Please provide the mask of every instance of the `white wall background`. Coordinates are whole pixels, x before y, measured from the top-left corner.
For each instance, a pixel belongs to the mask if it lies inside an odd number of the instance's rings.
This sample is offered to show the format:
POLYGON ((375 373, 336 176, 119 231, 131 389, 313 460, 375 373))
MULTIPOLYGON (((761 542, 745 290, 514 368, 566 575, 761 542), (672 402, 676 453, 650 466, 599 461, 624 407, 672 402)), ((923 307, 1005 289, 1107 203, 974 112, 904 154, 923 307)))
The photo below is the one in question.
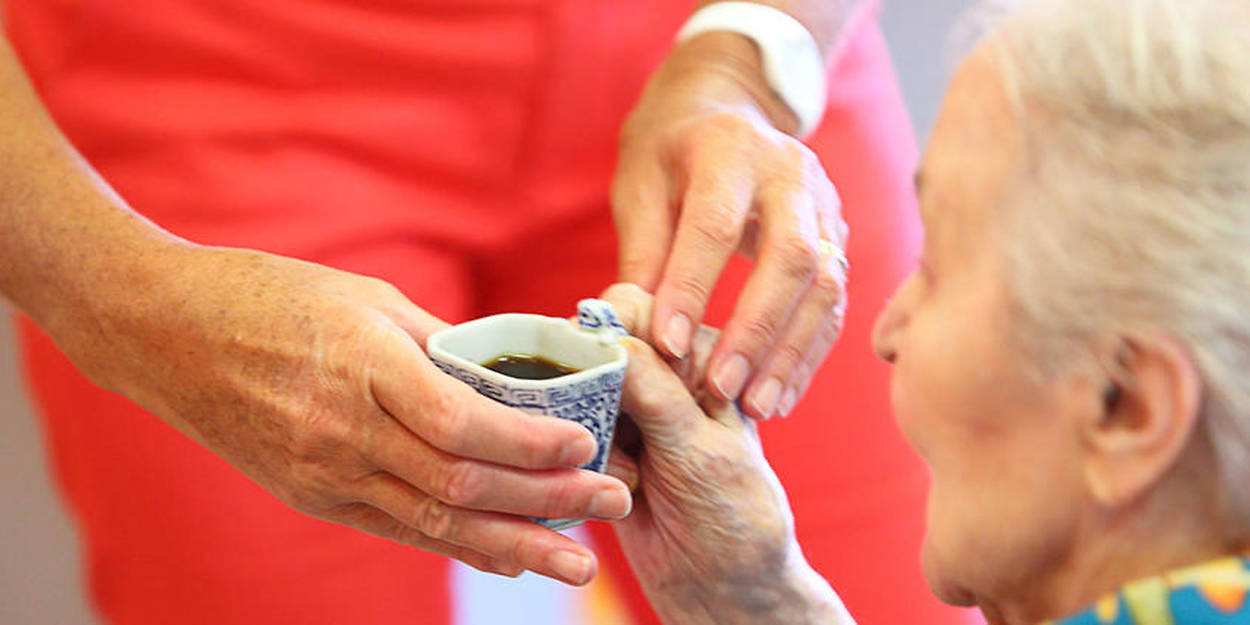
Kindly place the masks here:
MULTIPOLYGON (((85 603, 75 536, 65 510, 48 479, 37 420, 33 417, 18 374, 9 315, 0 313, 0 622, 9 625, 86 625, 94 622, 85 603)), ((886 0, 882 23, 894 55, 898 74, 919 139, 923 141, 932 123, 947 74, 946 36, 954 19, 972 0, 886 0)))

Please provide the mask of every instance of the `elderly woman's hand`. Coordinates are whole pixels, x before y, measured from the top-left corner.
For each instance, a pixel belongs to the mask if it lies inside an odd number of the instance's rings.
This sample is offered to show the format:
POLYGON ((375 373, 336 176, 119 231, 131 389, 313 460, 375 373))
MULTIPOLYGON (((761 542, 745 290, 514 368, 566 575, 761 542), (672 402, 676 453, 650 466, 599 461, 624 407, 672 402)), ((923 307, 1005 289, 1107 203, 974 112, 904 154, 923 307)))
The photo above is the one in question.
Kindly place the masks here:
MULTIPOLYGON (((622 411, 631 420, 619 437, 624 448, 615 449, 610 471, 636 486, 634 512, 615 527, 635 572, 657 611, 669 623, 850 623, 834 593, 807 565, 795 540, 792 518, 783 490, 762 453, 754 422, 743 416, 731 402, 716 397, 696 386, 693 395, 682 380, 702 380, 702 367, 716 339, 716 332, 703 327, 695 336, 692 356, 680 374, 669 367, 652 348, 638 339, 625 339, 631 357, 622 398, 622 411)), ((636 333, 645 332, 651 306, 649 296, 631 285, 616 285, 602 296, 614 304, 627 327, 636 333)))
POLYGON ((775 125, 794 117, 760 80, 757 54, 750 40, 728 33, 709 33, 678 46, 653 77, 622 130, 619 162, 611 198, 620 242, 620 280, 639 284, 656 295, 656 327, 644 336, 675 358, 686 355, 718 279, 735 250, 758 260, 713 353, 707 378, 710 389, 723 399, 740 399, 743 410, 757 419, 790 411, 841 331, 844 307, 845 269, 833 247, 843 248, 846 234, 836 191, 813 151, 775 125))

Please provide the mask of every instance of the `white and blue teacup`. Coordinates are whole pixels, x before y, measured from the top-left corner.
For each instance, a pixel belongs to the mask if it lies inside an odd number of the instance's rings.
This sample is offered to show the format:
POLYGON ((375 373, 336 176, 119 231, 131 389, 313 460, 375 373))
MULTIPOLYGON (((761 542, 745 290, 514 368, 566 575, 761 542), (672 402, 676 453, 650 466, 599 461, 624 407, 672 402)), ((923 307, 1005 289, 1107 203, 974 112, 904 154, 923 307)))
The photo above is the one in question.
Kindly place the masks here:
MULTIPOLYGON (((460 324, 432 334, 428 339, 427 352, 437 366, 489 398, 532 414, 544 414, 581 423, 595 435, 600 449, 594 459, 582 468, 602 473, 605 469, 617 418, 627 359, 626 349, 617 341, 627 335, 610 304, 602 300, 588 299, 578 303, 578 320, 575 324, 566 319, 532 314, 508 313, 486 317, 460 324), (574 373, 546 379, 520 379, 487 368, 483 365, 505 355, 524 355, 541 357, 575 369, 574 373)), ((580 524, 580 519, 534 519, 551 529, 563 529, 580 524)))

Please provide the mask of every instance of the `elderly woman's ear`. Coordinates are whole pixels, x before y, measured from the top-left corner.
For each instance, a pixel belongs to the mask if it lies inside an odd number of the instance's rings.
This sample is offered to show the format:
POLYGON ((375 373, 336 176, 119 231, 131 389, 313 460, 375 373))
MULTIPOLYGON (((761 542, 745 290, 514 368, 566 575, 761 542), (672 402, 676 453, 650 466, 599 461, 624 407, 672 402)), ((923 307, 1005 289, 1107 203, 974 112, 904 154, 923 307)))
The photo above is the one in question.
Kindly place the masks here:
POLYGON ((1194 441, 1201 407, 1202 383, 1198 369, 1182 342, 1158 333, 1113 338, 1102 348, 1101 361, 1115 363, 1103 371, 1087 391, 1085 415, 1077 420, 1085 455, 1084 473, 1091 496, 1104 507, 1117 508, 1131 502, 1149 491, 1181 462, 1194 441))

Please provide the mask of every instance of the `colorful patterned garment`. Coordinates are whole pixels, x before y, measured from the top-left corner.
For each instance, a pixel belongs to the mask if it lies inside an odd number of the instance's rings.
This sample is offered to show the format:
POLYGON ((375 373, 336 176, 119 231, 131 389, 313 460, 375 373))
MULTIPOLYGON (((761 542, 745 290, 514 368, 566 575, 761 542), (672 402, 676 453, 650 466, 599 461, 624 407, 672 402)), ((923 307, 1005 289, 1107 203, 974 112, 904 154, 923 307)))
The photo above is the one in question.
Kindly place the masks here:
POLYGON ((1250 624, 1250 603, 1246 600, 1250 587, 1250 554, 1237 557, 1229 557, 1178 570, 1167 574, 1130 583, 1118 592, 1107 596, 1079 614, 1043 625, 1233 625, 1250 624))

